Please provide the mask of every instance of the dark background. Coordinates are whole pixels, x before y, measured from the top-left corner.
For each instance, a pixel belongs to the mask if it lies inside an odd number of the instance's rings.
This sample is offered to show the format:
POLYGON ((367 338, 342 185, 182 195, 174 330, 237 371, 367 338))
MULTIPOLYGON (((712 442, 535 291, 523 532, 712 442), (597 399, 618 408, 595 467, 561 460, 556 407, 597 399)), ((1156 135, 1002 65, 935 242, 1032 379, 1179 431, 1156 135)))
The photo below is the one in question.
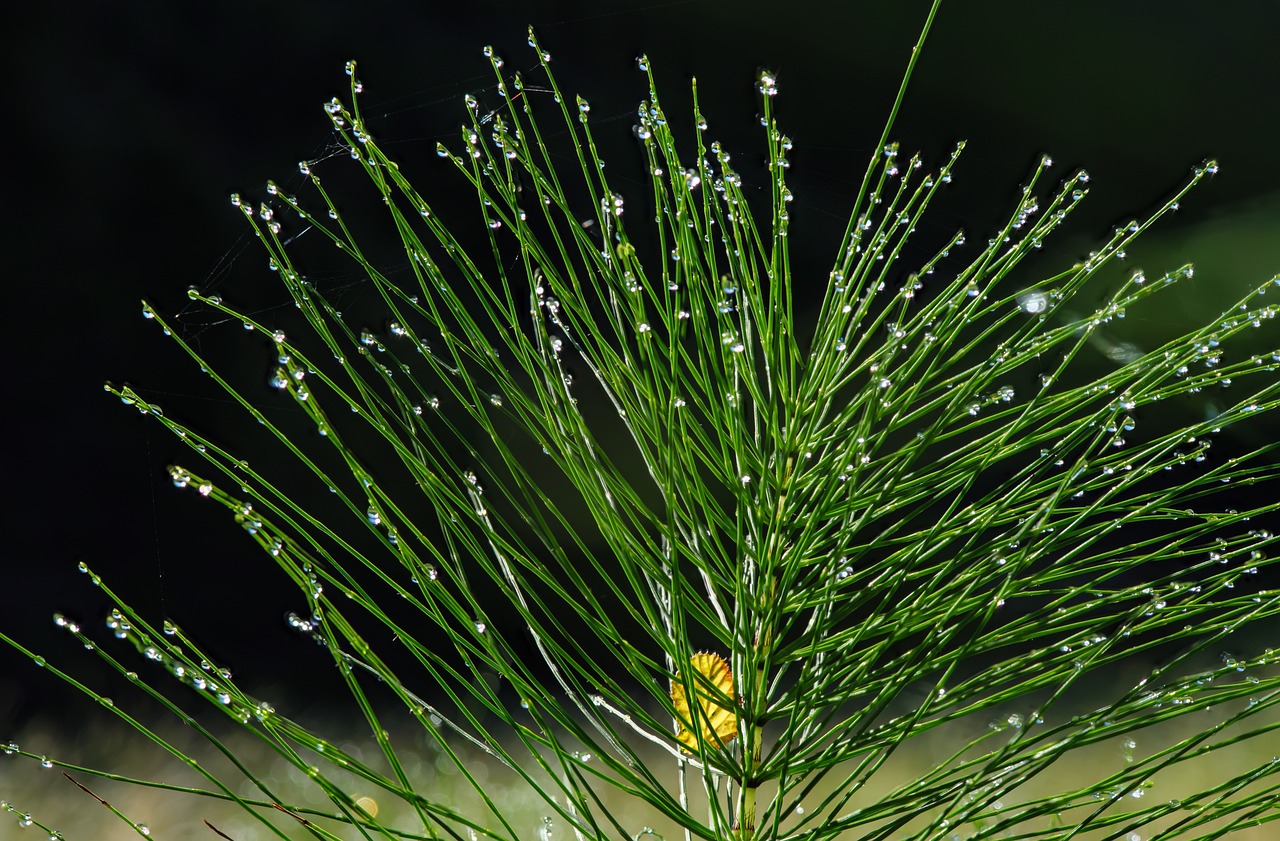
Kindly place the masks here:
MULTIPOLYGON (((877 138, 929 3, 710 2, 290 3, 26 5, 6 24, 9 67, 4 277, 9 311, 3 569, 2 630, 107 692, 123 694, 49 618, 60 609, 100 637, 108 602, 75 567, 84 560, 152 620, 171 615, 252 684, 280 683, 303 697, 317 661, 281 618, 302 603, 223 512, 170 485, 163 466, 190 455, 161 428, 102 392, 102 381, 129 382, 176 417, 234 446, 247 424, 139 310, 144 297, 267 396, 268 354, 260 341, 188 307, 187 286, 224 295, 269 320, 289 317, 284 295, 227 194, 261 198, 266 178, 296 184, 296 161, 327 154, 330 134, 320 103, 346 93, 345 60, 359 59, 372 129, 401 158, 442 179, 418 187, 445 204, 456 181, 434 155, 437 139, 452 140, 467 91, 499 105, 481 45, 493 44, 514 70, 533 66, 524 27, 534 24, 564 87, 589 98, 601 132, 627 136, 644 85, 633 58, 645 51, 656 68, 669 116, 685 113, 687 81, 694 74, 713 131, 743 161, 761 155, 754 77, 762 65, 779 73, 779 120, 797 142, 790 182, 798 197, 792 230, 807 226, 816 278, 842 230, 853 189, 877 138)), ((1207 156, 1219 158, 1223 171, 1148 240, 1152 271, 1199 259, 1193 295, 1175 306, 1219 305, 1280 270, 1277 204, 1280 68, 1275 56, 1280 6, 1166 2, 1037 4, 999 1, 943 5, 893 136, 936 167, 958 138, 970 141, 954 185, 925 238, 963 227, 982 240, 1003 222, 1034 162, 1046 151, 1058 161, 1055 180, 1084 165, 1092 174, 1093 196, 1053 252, 1070 261, 1084 255, 1120 220, 1153 209, 1207 156)), ((41 712, 72 729, 84 704, 50 675, 0 647, 0 738, 41 712)), ((616 163, 615 178, 638 180, 639 155, 616 163)))

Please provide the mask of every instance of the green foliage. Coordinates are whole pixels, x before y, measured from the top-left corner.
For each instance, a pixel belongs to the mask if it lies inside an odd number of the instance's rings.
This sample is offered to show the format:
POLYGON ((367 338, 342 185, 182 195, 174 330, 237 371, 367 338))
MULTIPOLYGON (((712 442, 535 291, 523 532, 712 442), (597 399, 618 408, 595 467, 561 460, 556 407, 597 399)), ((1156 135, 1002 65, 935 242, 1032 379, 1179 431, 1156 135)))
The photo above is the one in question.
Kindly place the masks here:
POLYGON ((338 162, 303 164, 311 195, 293 197, 272 184, 260 205, 235 198, 313 334, 297 340, 199 289, 191 297, 275 342, 278 386, 321 434, 310 437, 253 402, 149 306, 146 311, 346 509, 322 519, 284 477, 266 476, 124 386, 108 389, 179 435, 203 466, 170 468, 175 483, 220 504, 298 587, 309 610, 290 621, 326 646, 381 756, 360 758, 246 693, 174 625, 156 628, 114 596, 113 630, 175 678, 140 668, 135 683, 188 722, 186 683, 306 775, 332 807, 304 810, 245 764, 255 795, 209 771, 207 792, 240 803, 278 838, 300 825, 313 837, 528 837, 529 819, 492 794, 477 766, 494 763, 538 800, 544 834, 632 838, 673 827, 700 838, 927 838, 1212 837, 1275 818, 1272 760, 1170 799, 1137 797, 1203 754, 1270 731, 1257 717, 1278 701, 1271 653, 1204 666, 1233 632, 1280 611, 1280 600, 1250 582, 1269 567, 1272 535, 1251 521, 1272 509, 1275 443, 1217 458, 1211 447, 1224 428, 1251 423, 1277 406, 1277 355, 1248 351, 1248 336, 1275 316, 1264 284, 1224 313, 1146 353, 1105 337, 1114 322, 1192 279, 1189 265, 1158 276, 1112 271, 1114 259, 1216 167, 1206 163, 1152 218, 1123 225, 1088 260, 1031 283, 1024 263, 1086 194, 1084 172, 1044 191, 1047 158, 1034 170, 1006 224, 965 264, 959 232, 935 256, 904 270, 909 241, 961 151, 931 174, 882 137, 864 178, 815 316, 799 315, 789 242, 788 140, 773 121, 774 78, 759 76, 769 184, 752 192, 695 107, 687 138, 669 124, 652 80, 636 119, 650 195, 621 197, 606 178, 586 101, 562 95, 533 36, 561 123, 487 50, 508 107, 486 114, 473 100, 458 148, 439 147, 475 191, 482 238, 467 238, 420 194, 363 120, 353 64, 351 100, 325 106, 335 129, 375 189, 405 254, 395 267, 365 251, 317 172, 338 162), (298 231, 329 241, 378 293, 390 327, 382 337, 340 312, 295 256, 298 231), (476 792, 480 814, 463 813, 407 768, 397 725, 408 714, 476 792), (1144 760, 1038 790, 1074 755, 1195 714, 1199 717, 1144 760), (734 713, 726 745, 699 733, 689 754, 678 743, 672 684, 734 713), (899 751, 947 725, 967 733, 953 751, 899 784, 878 784, 899 751), (730 661, 732 692, 716 692, 687 664, 704 648, 730 661), (1212 418, 1176 422, 1195 394, 1214 389, 1229 406, 1212 418), (351 796, 348 778, 381 790, 378 816, 351 796), (1222 488, 1257 488, 1252 506, 1226 508, 1222 488))

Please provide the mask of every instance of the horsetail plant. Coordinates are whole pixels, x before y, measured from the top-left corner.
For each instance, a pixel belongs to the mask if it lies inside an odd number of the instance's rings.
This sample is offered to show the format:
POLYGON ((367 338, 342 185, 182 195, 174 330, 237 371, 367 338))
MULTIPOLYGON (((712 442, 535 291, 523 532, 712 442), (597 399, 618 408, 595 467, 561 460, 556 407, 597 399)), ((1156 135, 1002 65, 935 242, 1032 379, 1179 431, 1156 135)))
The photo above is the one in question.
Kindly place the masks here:
MULTIPOLYGON (((758 76, 769 183, 752 192, 695 106, 684 155, 652 80, 635 118, 648 192, 624 198, 606 178, 587 101, 564 96, 531 32, 550 95, 539 103, 487 48, 504 108, 490 113, 471 97, 460 142, 437 150, 475 190, 482 239, 466 239, 413 184, 365 123, 354 62, 350 99, 324 106, 351 161, 368 176, 405 254, 393 267, 363 248, 319 173, 339 163, 303 162, 305 196, 270 183, 262 202, 233 197, 313 335, 298 339, 197 288, 191 298, 272 341, 278 360, 273 382, 320 434, 307 437, 232 384, 156 309, 144 310, 346 510, 322 519, 279 477, 266 476, 125 385, 107 389, 181 437, 199 466, 172 466, 172 480, 223 507, 296 585, 306 605, 289 622, 323 644, 366 722, 378 757, 358 757, 245 691, 172 622, 158 628, 112 593, 111 629, 170 674, 144 669, 131 679, 193 727, 185 685, 242 725, 328 799, 328 808, 304 807, 242 763, 243 780, 224 779, 170 744, 209 780, 202 794, 240 803, 265 837, 368 838, 631 838, 677 832, 687 839, 1217 838, 1276 818, 1276 761, 1268 757, 1199 786, 1179 782, 1203 755, 1272 731, 1278 685, 1271 652, 1203 666, 1232 633, 1280 611, 1278 595, 1259 587, 1273 535, 1253 521, 1274 508, 1275 443, 1215 458, 1221 431, 1275 410, 1280 354, 1248 351, 1249 336, 1271 326, 1270 279, 1224 313, 1146 353, 1105 338, 1114 321, 1191 281, 1191 266, 1121 276, 1112 263, 1217 166, 1207 162, 1150 218, 1121 225, 1089 258, 1029 283, 1025 261, 1068 217, 1089 188, 1083 171, 1046 191, 1048 157, 1036 166, 1007 222, 966 263, 964 233, 910 268, 908 243, 930 204, 951 179, 961 147, 934 173, 889 142, 892 113, 863 179, 815 314, 802 314, 790 249, 789 139, 774 122, 775 77, 758 76), (295 237, 326 238, 378 294, 385 333, 342 313, 296 255, 295 237), (412 772, 387 720, 414 721, 482 802, 481 814, 465 814, 412 772), (1145 730, 1186 724, 1147 758, 1067 782, 1062 763, 1145 730), (946 727, 968 735, 918 774, 884 783, 899 751, 946 727), (538 804, 539 824, 490 791, 479 765, 495 765, 538 804), (1213 389, 1229 404, 1213 417, 1176 422, 1195 395, 1213 389), (350 778, 379 790, 380 812, 351 796, 350 778)), ((132 726, 168 743, 113 704, 132 726)), ((123 673, 131 666, 94 647, 123 673)))

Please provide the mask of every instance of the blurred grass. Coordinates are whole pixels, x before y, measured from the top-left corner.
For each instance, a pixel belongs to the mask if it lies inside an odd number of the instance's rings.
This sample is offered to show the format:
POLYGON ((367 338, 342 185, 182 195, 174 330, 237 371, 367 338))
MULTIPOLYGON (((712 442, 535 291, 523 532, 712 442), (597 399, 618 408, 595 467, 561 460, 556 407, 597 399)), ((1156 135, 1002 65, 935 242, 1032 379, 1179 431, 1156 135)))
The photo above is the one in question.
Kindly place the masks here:
MULTIPOLYGON (((181 786, 208 787, 190 767, 172 758, 131 729, 113 721, 81 722, 78 737, 69 722, 45 718, 31 721, 13 741, 26 753, 45 754, 57 762, 108 769, 119 774, 181 786)), ((235 804, 180 792, 153 789, 72 771, 73 777, 136 822, 147 826, 151 838, 179 841, 215 839, 205 820, 236 841, 252 841, 270 836, 235 804)), ((58 766, 42 769, 37 756, 0 756, 0 798, 62 833, 62 838, 125 841, 140 837, 65 778, 58 766)), ((1241 704, 1216 706, 1202 715, 1156 725, 1068 754, 1067 758, 1002 800, 1005 807, 1094 782, 1229 717, 1241 704)), ((1011 736, 1023 727, 1038 698, 1027 697, 1024 705, 1002 709, 994 720, 971 716, 908 740, 874 777, 875 789, 860 790, 842 813, 876 802, 898 786, 921 779, 975 739, 997 728, 1011 736)), ((1157 776, 1108 812, 1124 811, 1123 804, 1132 802, 1135 809, 1215 787, 1280 753, 1280 730, 1209 753, 1157 776)), ((484 824, 487 807, 446 756, 411 721, 389 725, 408 774, 420 793, 484 824)), ((467 765, 524 838, 546 841, 573 837, 569 829, 546 817, 547 806, 524 782, 480 753, 457 746, 467 765)), ((322 792, 301 773, 235 724, 225 721, 205 723, 244 764, 260 773, 279 798, 297 809, 332 810, 322 792)), ((156 727, 158 733, 221 777, 243 797, 262 795, 240 779, 231 763, 189 728, 170 722, 156 727)), ((599 796, 640 839, 677 839, 681 832, 611 786, 600 785, 599 796)), ((350 776, 346 790, 385 824, 422 836, 402 800, 383 796, 367 783, 350 776)), ((355 719, 314 722, 344 751, 378 769, 385 763, 371 739, 352 729, 355 719)), ((1165 820, 1116 835, 1098 829, 1072 837, 1083 839, 1121 838, 1125 841, 1146 841, 1187 812, 1176 811, 1165 820)), ((1095 706, 1079 692, 1054 708, 1041 727, 1051 727, 1095 706)), ((1151 663, 1130 662, 1100 677, 1094 686, 1129 683, 1150 669, 1151 663)), ((43 837, 35 826, 19 831, 17 815, 0 815, 0 839, 43 837)), ((314 838, 291 817, 264 809, 289 838, 314 838)), ((659 778, 675 779, 666 753, 639 751, 659 778)), ((1268 841, 1275 838, 1273 826, 1238 829, 1229 836, 1234 841, 1268 841)), ((1273 710, 1248 722, 1250 730, 1280 724, 1280 711, 1273 710)), ((320 822, 339 839, 360 839, 357 830, 320 822)), ((947 838, 966 839, 979 827, 963 825, 947 838)), ((902 837, 928 822, 924 816, 899 830, 902 837)), ((910 710, 912 698, 903 696, 891 716, 910 710)), ((1220 741, 1235 734, 1224 728, 1214 736, 1220 741)), ((816 806, 824 792, 819 790, 806 801, 816 806)), ((974 756, 995 746, 988 741, 974 756)), ((404 719, 388 712, 387 722, 404 719)), ((1043 830, 1045 820, 1031 825, 1043 830)))

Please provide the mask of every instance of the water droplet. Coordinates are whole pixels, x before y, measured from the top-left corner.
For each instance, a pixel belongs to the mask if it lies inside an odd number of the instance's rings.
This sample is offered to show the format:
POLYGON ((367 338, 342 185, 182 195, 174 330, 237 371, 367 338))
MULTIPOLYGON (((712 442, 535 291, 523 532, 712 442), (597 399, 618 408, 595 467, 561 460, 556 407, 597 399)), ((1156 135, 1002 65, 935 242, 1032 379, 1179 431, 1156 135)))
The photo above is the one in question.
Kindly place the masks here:
POLYGON ((1038 314, 1042 313, 1047 309, 1049 300, 1047 295, 1043 291, 1036 289, 1032 289, 1019 295, 1016 300, 1019 307, 1025 312, 1029 314, 1038 314))

